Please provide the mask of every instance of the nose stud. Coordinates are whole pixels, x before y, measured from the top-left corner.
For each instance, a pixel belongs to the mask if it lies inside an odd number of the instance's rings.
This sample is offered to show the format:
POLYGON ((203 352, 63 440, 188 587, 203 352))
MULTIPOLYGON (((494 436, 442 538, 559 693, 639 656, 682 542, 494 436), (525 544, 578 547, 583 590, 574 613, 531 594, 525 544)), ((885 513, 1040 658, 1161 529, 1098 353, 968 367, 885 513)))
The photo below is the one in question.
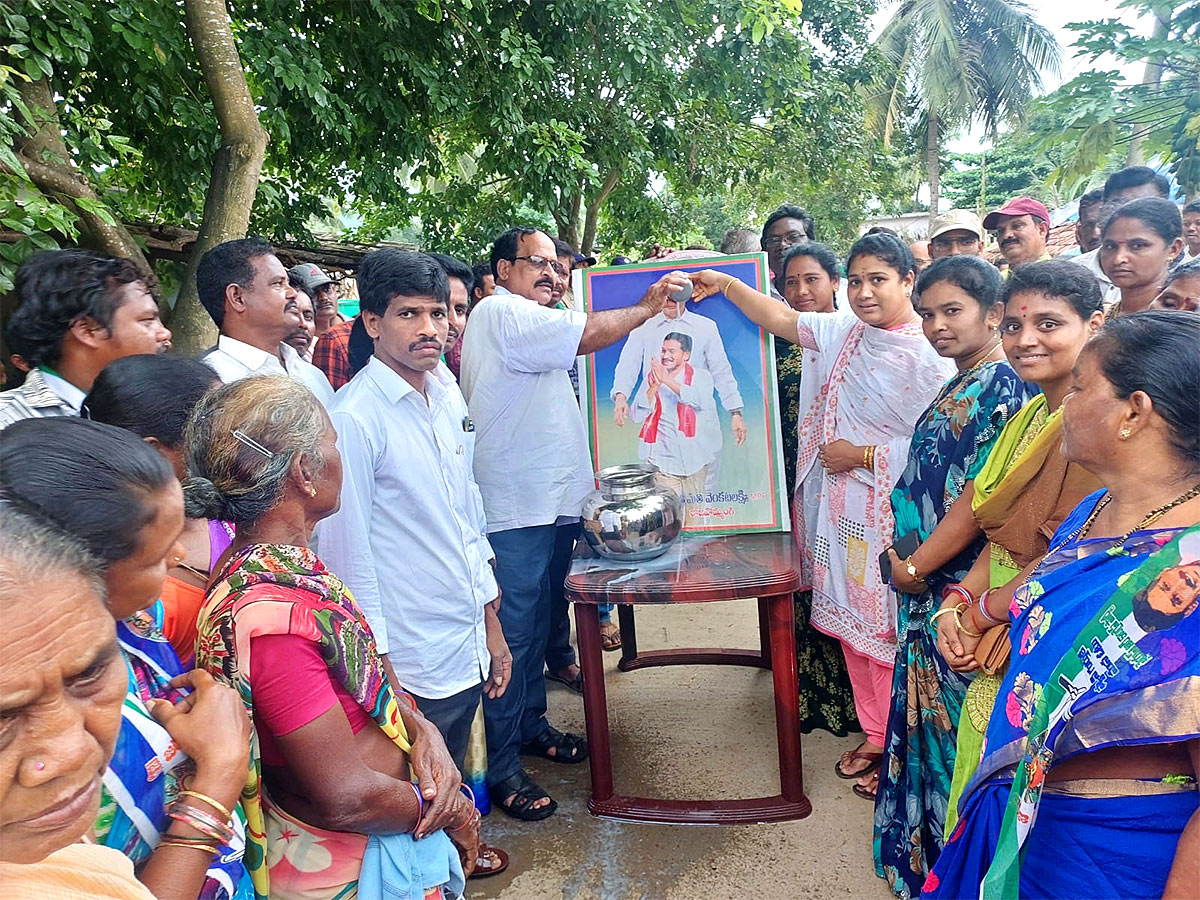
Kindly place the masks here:
POLYGON ((39 762, 35 762, 34 767, 36 771, 40 771, 44 770, 45 766, 44 762, 37 761, 39 762))

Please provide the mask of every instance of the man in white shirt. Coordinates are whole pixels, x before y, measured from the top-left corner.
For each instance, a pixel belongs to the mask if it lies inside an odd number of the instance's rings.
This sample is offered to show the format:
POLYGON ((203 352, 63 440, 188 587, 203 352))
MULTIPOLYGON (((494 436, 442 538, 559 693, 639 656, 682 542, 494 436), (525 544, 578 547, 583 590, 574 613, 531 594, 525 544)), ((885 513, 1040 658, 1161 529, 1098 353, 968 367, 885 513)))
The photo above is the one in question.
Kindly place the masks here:
POLYGON ((327 408, 334 393, 328 380, 320 370, 304 360, 294 348, 285 342, 288 336, 302 325, 296 300, 296 292, 289 282, 288 272, 276 256, 270 244, 260 238, 247 238, 222 243, 204 252, 197 269, 196 277, 199 299, 221 332, 216 346, 202 358, 226 384, 250 376, 287 374, 305 384, 327 408))
POLYGON ((513 228, 499 237, 492 249, 491 263, 497 291, 474 308, 464 339, 461 381, 476 431, 475 472, 484 503, 489 540, 496 555, 496 575, 504 594, 499 616, 513 659, 513 682, 505 695, 484 701, 488 743, 488 782, 493 801, 513 817, 529 821, 547 818, 557 804, 520 768, 520 752, 564 763, 581 763, 587 756, 586 742, 578 736, 559 732, 547 724, 545 683, 542 674, 550 614, 550 566, 558 525, 578 520, 584 500, 595 485, 585 430, 567 372, 577 357, 613 344, 660 311, 669 292, 688 285, 682 273, 666 274, 633 306, 589 314, 576 310, 546 308, 555 287, 556 247, 551 237, 533 228, 513 228))
POLYGON ((398 684, 415 696, 420 711, 439 728, 457 765, 462 768, 472 722, 483 692, 500 697, 509 686, 510 659, 496 611, 499 599, 467 442, 472 435, 465 405, 451 372, 439 362, 448 331, 449 282, 443 268, 424 254, 382 249, 366 255, 357 273, 363 322, 375 351, 365 367, 338 392, 330 408, 344 470, 340 509, 319 524, 322 561, 347 584, 373 628, 379 651, 398 684))
POLYGON ((111 361, 130 355, 165 353, 171 347, 171 333, 161 322, 158 304, 148 289, 144 276, 129 259, 104 257, 80 250, 56 250, 34 254, 17 269, 14 287, 21 300, 6 329, 8 347, 31 367, 22 386, 0 393, 0 429, 23 418, 79 415, 82 402, 101 370, 111 361))

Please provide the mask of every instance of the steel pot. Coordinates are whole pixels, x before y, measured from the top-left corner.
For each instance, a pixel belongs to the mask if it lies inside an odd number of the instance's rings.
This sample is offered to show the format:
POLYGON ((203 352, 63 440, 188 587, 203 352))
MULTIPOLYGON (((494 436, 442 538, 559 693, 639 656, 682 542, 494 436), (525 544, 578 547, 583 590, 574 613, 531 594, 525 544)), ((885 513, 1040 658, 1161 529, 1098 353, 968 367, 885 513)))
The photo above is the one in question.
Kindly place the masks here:
POLYGON ((651 559, 664 553, 679 534, 682 526, 682 506, 678 493, 672 488, 660 485, 655 481, 656 467, 642 463, 605 468, 595 475, 600 488, 587 497, 583 505, 582 518, 583 534, 589 545, 601 556, 612 559, 634 561, 651 559))

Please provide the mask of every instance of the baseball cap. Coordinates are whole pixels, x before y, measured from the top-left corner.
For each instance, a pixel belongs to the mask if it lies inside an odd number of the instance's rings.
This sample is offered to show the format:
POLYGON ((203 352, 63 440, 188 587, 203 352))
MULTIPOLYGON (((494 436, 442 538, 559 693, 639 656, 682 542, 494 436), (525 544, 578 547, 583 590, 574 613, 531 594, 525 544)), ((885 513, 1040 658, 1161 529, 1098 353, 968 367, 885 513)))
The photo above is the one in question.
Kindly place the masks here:
POLYGON ((1000 209, 989 213, 983 222, 983 227, 988 230, 992 230, 998 227, 998 217, 1003 216, 1012 216, 1029 215, 1037 217, 1050 224, 1050 214, 1045 205, 1038 201, 1028 197, 1019 197, 1010 200, 1000 209))
POLYGON ((970 232, 982 240, 985 230, 976 214, 967 210, 951 210, 933 219, 928 237, 931 241, 950 231, 963 230, 970 232))
POLYGON ((288 270, 289 274, 294 276, 300 280, 306 293, 311 295, 325 285, 333 283, 332 279, 322 270, 314 264, 298 264, 288 270))
POLYGON ((575 253, 573 261, 575 265, 592 266, 596 265, 597 261, 596 257, 583 254, 584 253, 575 253))

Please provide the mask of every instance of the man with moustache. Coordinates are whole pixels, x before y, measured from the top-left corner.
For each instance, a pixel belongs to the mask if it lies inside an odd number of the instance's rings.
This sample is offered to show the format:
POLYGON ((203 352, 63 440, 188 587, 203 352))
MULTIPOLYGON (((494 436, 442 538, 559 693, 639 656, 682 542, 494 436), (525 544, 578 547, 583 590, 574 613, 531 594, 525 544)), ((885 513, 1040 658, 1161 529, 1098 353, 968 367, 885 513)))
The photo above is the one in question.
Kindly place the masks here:
POLYGON ((1075 228, 1077 247, 1060 254, 1059 258, 1072 258, 1095 251, 1099 248, 1101 241, 1101 227, 1103 223, 1104 210, 1102 189, 1098 188, 1087 192, 1078 199, 1078 216, 1075 228))
POLYGON ((550 567, 558 526, 578 521, 584 500, 595 488, 584 425, 566 372, 578 357, 611 345, 661 310, 668 294, 689 284, 681 272, 664 275, 634 306, 591 313, 549 307, 556 286, 557 250, 550 236, 535 228, 517 226, 498 236, 491 252, 491 268, 497 284, 495 293, 473 310, 463 349, 462 385, 476 434, 475 474, 484 502, 489 540, 496 555, 496 575, 504 596, 498 613, 513 659, 513 680, 505 695, 484 700, 492 801, 511 816, 528 821, 546 819, 558 806, 521 768, 521 752, 561 763, 582 763, 587 757, 586 740, 551 728, 546 719, 546 689, 542 672, 550 613, 550 567))
POLYGON ((300 320, 299 326, 290 332, 284 341, 295 349, 304 360, 311 363, 312 359, 312 351, 316 341, 316 331, 314 307, 311 298, 304 289, 302 280, 289 270, 289 282, 296 292, 296 300, 297 310, 300 320))
POLYGON ((1009 201, 1000 209, 989 213, 983 222, 984 229, 994 232, 1002 254, 1012 268, 1027 262, 1050 259, 1050 255, 1046 250, 1050 224, 1050 215, 1043 203, 1028 197, 1018 197, 1009 201))
MULTIPOLYGON (((450 291, 450 299, 448 309, 448 333, 443 362, 457 381, 461 368, 461 340, 467 322, 470 298, 474 283, 474 276, 471 268, 464 262, 447 254, 429 252, 428 256, 438 263, 449 279, 450 291)), ((466 415, 465 402, 462 415, 466 415)))

